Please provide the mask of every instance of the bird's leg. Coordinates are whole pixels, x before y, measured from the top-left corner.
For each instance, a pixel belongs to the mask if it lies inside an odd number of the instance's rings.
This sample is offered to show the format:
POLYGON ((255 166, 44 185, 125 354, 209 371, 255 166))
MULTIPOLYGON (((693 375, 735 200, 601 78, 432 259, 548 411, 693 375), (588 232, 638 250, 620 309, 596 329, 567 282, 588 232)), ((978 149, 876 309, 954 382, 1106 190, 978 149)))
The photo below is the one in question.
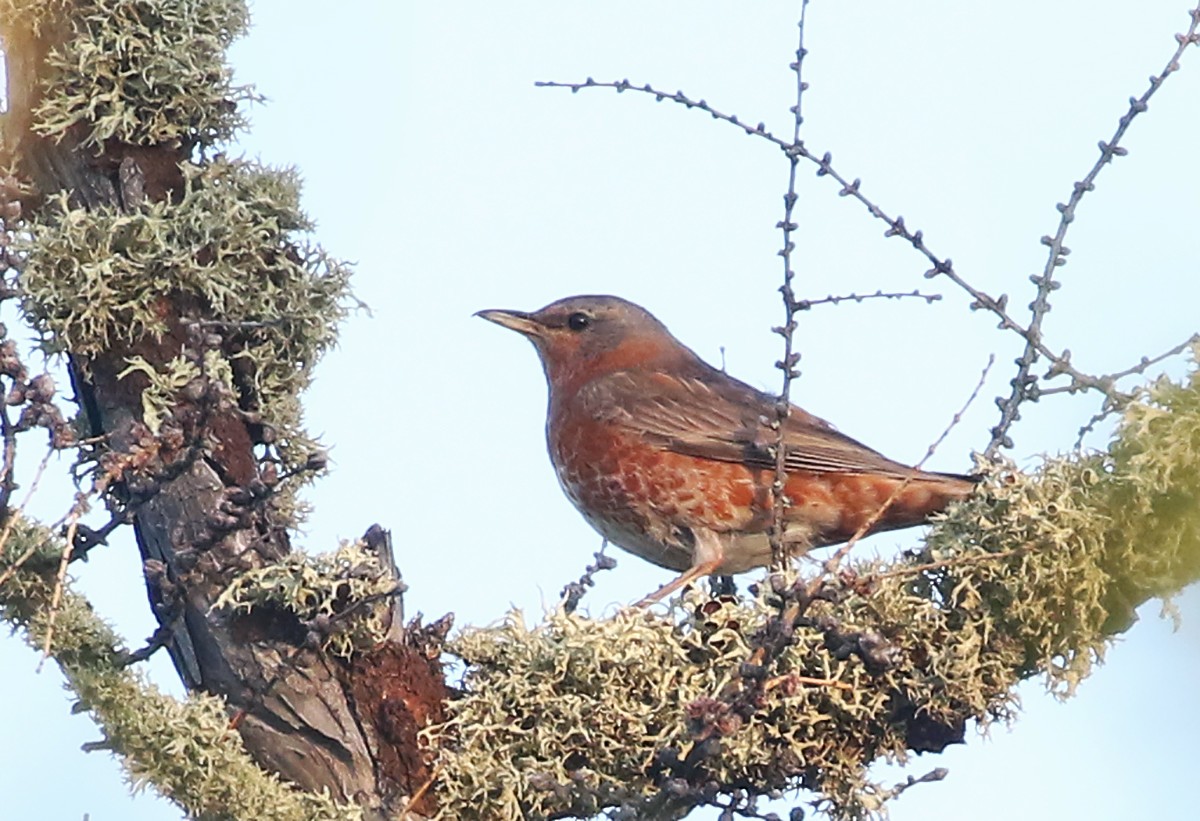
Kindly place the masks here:
POLYGON ((697 528, 690 531, 693 538, 692 566, 678 577, 642 599, 634 607, 646 607, 659 601, 697 579, 714 573, 724 560, 724 544, 718 535, 710 530, 697 528))
POLYGON ((706 575, 712 574, 720 564, 720 558, 694 565, 670 582, 665 584, 636 603, 635 607, 644 608, 661 600, 690 583, 706 575))
POLYGON ((709 586, 710 596, 715 598, 720 597, 737 597, 737 586, 733 576, 727 575, 712 575, 709 580, 709 586))

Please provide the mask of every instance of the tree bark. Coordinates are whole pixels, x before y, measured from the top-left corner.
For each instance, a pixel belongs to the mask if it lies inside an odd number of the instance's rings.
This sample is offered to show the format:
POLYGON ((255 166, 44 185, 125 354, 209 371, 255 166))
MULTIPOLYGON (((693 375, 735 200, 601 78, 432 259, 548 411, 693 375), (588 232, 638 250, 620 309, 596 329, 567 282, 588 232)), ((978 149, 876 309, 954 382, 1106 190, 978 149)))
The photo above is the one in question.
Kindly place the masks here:
MULTIPOLYGON (((108 500, 116 518, 132 523, 146 571, 147 592, 178 674, 189 689, 223 696, 248 750, 259 764, 307 790, 327 790, 336 798, 360 804, 371 818, 395 814, 398 799, 416 792, 431 779, 430 763, 417 741, 418 731, 441 718, 445 688, 436 650, 446 626, 403 628, 399 596, 392 601, 390 639, 348 664, 320 650, 307 627, 285 612, 235 615, 212 607, 234 576, 283 558, 291 549, 285 524, 274 520, 270 505, 260 503, 274 483, 254 453, 259 426, 236 405, 207 390, 174 408, 172 429, 152 435, 143 420, 142 393, 149 383, 142 373, 121 376, 131 358, 139 356, 157 370, 182 353, 201 356, 205 324, 225 319, 191 296, 166 293, 157 308, 169 331, 89 357, 69 352, 70 375, 93 436, 103 437, 99 464, 113 477, 108 500)), ((30 128, 53 31, 24 31, 6 40, 11 109, 3 116, 4 143, 37 193, 29 205, 35 212, 58 192, 67 192, 72 208, 136 210, 144 200, 177 201, 184 186, 180 165, 192 151, 188 145, 136 146, 110 141, 97 150, 83 147, 78 134, 56 141, 37 136, 30 128)), ((398 577, 386 533, 375 526, 365 539, 398 577)), ((431 796, 411 809, 424 813, 433 809, 431 796)), ((80 551, 93 545, 77 541, 80 551)))

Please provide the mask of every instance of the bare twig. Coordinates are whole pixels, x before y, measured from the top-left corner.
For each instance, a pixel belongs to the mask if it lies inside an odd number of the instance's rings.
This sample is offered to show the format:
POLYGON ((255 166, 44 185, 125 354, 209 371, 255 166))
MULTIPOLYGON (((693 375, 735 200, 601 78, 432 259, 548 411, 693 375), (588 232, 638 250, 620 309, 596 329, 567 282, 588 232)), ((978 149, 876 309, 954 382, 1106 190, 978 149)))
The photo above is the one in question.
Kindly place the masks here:
POLYGON ((434 767, 428 778, 420 786, 409 799, 405 807, 399 816, 397 821, 404 821, 410 816, 412 807, 421 800, 436 781, 441 773, 442 765, 439 761, 434 767))
MULTIPOLYGON (((1128 110, 1119 120, 1117 129, 1109 140, 1099 142, 1100 155, 1083 179, 1075 183, 1068 201, 1057 205, 1060 217, 1054 236, 1042 236, 1041 243, 1049 247, 1049 254, 1041 275, 1032 275, 1031 280, 1037 287, 1036 295, 1030 306, 1032 312, 1024 349, 1017 361, 1017 374, 1010 380, 1011 390, 1008 396, 997 401, 1001 414, 999 422, 992 430, 992 437, 984 455, 993 459, 1001 448, 1012 448, 1012 441, 1008 434, 1011 427, 1020 417, 1020 406, 1026 401, 1034 401, 1050 392, 1037 390, 1039 378, 1031 372, 1039 357, 1037 345, 1041 338, 1042 323, 1050 309, 1049 296, 1061 284, 1054 280, 1054 269, 1066 265, 1070 250, 1063 243, 1069 227, 1075 218, 1077 207, 1085 195, 1095 188, 1095 181, 1102 169, 1116 158, 1129 153, 1119 143, 1134 119, 1148 108, 1148 102, 1170 75, 1179 69, 1181 57, 1188 46, 1200 42, 1200 6, 1190 12, 1191 22, 1186 33, 1176 35, 1177 46, 1161 73, 1150 77, 1149 86, 1140 97, 1130 97, 1128 110)), ((1144 359, 1142 365, 1118 374, 1100 378, 1106 395, 1112 396, 1113 382, 1122 376, 1141 372, 1152 363, 1144 359)), ((1098 420, 1094 419, 1081 430, 1080 439, 1098 420)), ((1057 367, 1052 367, 1046 377, 1057 375, 1057 367)), ((1073 378, 1069 391, 1077 387, 1073 378)), ((1180 351, 1189 343, 1185 343, 1174 352, 1180 351)))
POLYGON ((156 652, 169 644, 175 628, 182 618, 182 610, 176 607, 171 618, 163 621, 155 630, 144 646, 135 651, 123 653, 117 663, 121 666, 129 666, 146 660, 153 656, 156 652))
MULTIPOLYGON (((1103 381, 1115 384, 1119 380, 1129 376, 1144 374, 1147 370, 1155 365, 1180 354, 1191 346, 1200 344, 1200 334, 1193 334, 1192 336, 1168 350, 1153 357, 1142 357, 1138 363, 1122 370, 1107 374, 1101 377, 1103 381)), ((1043 390, 1043 394, 1048 392, 1043 390)))
MULTIPOLYGON (((772 330, 784 338, 784 355, 776 364, 783 374, 781 391, 776 401, 773 426, 776 430, 774 449, 775 463, 774 467, 772 519, 768 533, 773 567, 783 568, 790 557, 784 544, 785 512, 788 502, 785 492, 787 469, 786 427, 790 412, 790 396, 791 382, 800 375, 796 367, 801 355, 794 351, 794 333, 796 329, 797 300, 793 288, 794 271, 792 265, 792 253, 795 247, 792 233, 799 227, 793 220, 794 207, 797 200, 796 187, 798 156, 794 153, 788 153, 789 171, 787 192, 784 197, 785 210, 783 220, 776 225, 783 233, 783 246, 778 255, 783 259, 783 281, 780 289, 785 309, 785 324, 772 330)), ((806 87, 802 77, 803 60, 806 54, 804 43, 805 22, 808 0, 803 0, 798 27, 798 42, 795 60, 790 66, 796 77, 796 101, 791 110, 793 115, 793 144, 799 144, 800 130, 803 122, 802 109, 803 93, 806 87)))
MULTIPOLYGON (((11 534, 11 530, 15 522, 20 516, 36 491, 54 450, 48 448, 36 471, 24 498, 16 510, 6 517, 3 528, 0 532, 0 555, 3 555, 4 549, 11 534)), ((6 583, 34 554, 42 546, 36 543, 31 546, 0 573, 0 586, 6 583)))
POLYGON ((618 560, 606 554, 607 540, 603 540, 600 550, 593 554, 596 562, 588 565, 579 579, 565 585, 560 594, 561 602, 564 612, 573 613, 576 609, 589 588, 595 585, 594 576, 598 572, 615 568, 618 560))
POLYGON ((1077 450, 1083 447, 1084 439, 1091 433, 1095 431, 1097 425, 1121 409, 1122 404, 1106 397, 1101 409, 1092 415, 1087 422, 1080 427, 1073 447, 1077 450))
POLYGON ((917 784, 938 782, 946 778, 949 773, 949 769, 939 767, 919 777, 908 776, 906 780, 895 785, 878 796, 884 801, 891 800, 898 797, 904 792, 917 784))
POLYGON ((843 690, 853 690, 853 685, 833 678, 819 678, 789 673, 767 680, 763 685, 763 691, 769 691, 778 687, 788 685, 801 685, 823 687, 830 687, 843 690))
POLYGON ((915 289, 909 292, 884 292, 880 290, 870 294, 863 294, 831 295, 824 298, 810 300, 806 299, 797 300, 794 304, 795 310, 800 311, 808 310, 816 306, 826 304, 835 304, 851 301, 859 303, 869 299, 884 299, 893 300, 907 298, 918 298, 923 300, 928 304, 942 300, 941 294, 924 294, 915 289))
POLYGON ((818 166, 817 176, 828 176, 841 184, 840 196, 851 196, 865 206, 869 213, 887 224, 886 237, 899 237, 907 241, 934 266, 926 271, 923 276, 930 279, 940 276, 944 276, 972 297, 970 309, 987 311, 999 319, 998 329, 1013 331, 1035 347, 1038 353, 1057 366, 1059 375, 1068 375, 1077 389, 1095 389, 1104 392, 1105 386, 1095 377, 1080 371, 1071 365, 1069 352, 1056 353, 1046 346, 1039 335, 1033 337, 1027 328, 1013 318, 1007 311, 1008 297, 1004 294, 997 298, 974 286, 956 272, 950 259, 939 257, 925 244, 922 231, 910 229, 902 216, 892 217, 862 193, 860 179, 849 181, 833 168, 831 154, 826 153, 820 157, 805 152, 818 166))
POLYGON ((761 123, 754 127, 748 126, 735 115, 726 114, 714 108, 704 100, 693 100, 682 92, 668 93, 650 85, 636 86, 628 81, 598 82, 589 78, 581 83, 539 82, 537 86, 567 88, 575 92, 588 88, 611 88, 621 92, 628 90, 653 95, 658 101, 669 100, 707 113, 715 119, 735 125, 750 135, 764 139, 780 148, 790 158, 801 157, 815 164, 818 176, 827 176, 841 184, 840 195, 850 197, 861 203, 870 214, 888 225, 885 236, 902 238, 930 262, 932 267, 924 272, 926 278, 944 276, 972 297, 971 310, 986 310, 999 319, 998 328, 1016 333, 1033 346, 1037 353, 1054 364, 1053 376, 1068 376, 1077 390, 1091 389, 1106 393, 1106 386, 1096 377, 1078 370, 1071 364, 1069 351, 1055 352, 1045 345, 1040 335, 1032 336, 1028 328, 1016 320, 1007 310, 1008 296, 995 297, 972 285, 955 270, 951 259, 938 257, 925 243, 922 231, 908 228, 903 216, 892 217, 861 192, 861 179, 850 180, 834 169, 830 152, 819 155, 809 149, 799 140, 789 143, 765 129, 761 123))
MULTIPOLYGON (((827 575, 834 573, 844 558, 853 548, 874 526, 899 497, 954 428, 960 423, 963 416, 977 398, 995 361, 995 356, 991 354, 972 392, 959 410, 954 415, 944 430, 928 448, 925 454, 915 467, 912 473, 905 477, 879 507, 837 551, 824 564, 824 570, 827 575)), ((814 592, 822 578, 818 576, 810 586, 810 592, 814 592)))
POLYGON ((7 402, 0 401, 0 431, 3 441, 3 464, 0 468, 0 518, 7 516, 9 500, 16 485, 16 481, 14 472, 16 459, 16 430, 9 418, 7 402))
POLYGON ((50 658, 55 625, 61 605, 62 595, 65 587, 67 569, 70 562, 78 520, 86 509, 86 496, 79 493, 72 511, 68 517, 65 543, 61 556, 49 607, 48 619, 43 644, 43 654, 37 668, 39 673, 46 659, 50 658))
POLYGON ((610 82, 601 82, 589 77, 581 83, 569 83, 554 81, 535 81, 535 87, 556 88, 566 88, 575 93, 583 89, 594 88, 612 88, 618 92, 633 91, 650 95, 660 102, 667 100, 707 113, 714 119, 729 123, 741 129, 748 135, 764 139, 787 151, 793 148, 792 144, 768 131, 762 121, 751 127, 736 115, 726 114, 712 107, 704 100, 692 100, 680 90, 674 93, 662 91, 648 84, 638 86, 631 83, 628 79, 610 82))
MULTIPOLYGON (((1178 355, 1189 347, 1200 344, 1200 334, 1196 334, 1165 352, 1153 357, 1142 357, 1139 363, 1122 370, 1099 377, 1114 386, 1113 392, 1106 395, 1101 407, 1079 430, 1074 446, 1077 449, 1081 447, 1086 436, 1095 430, 1097 425, 1113 414, 1122 411, 1134 394, 1116 391, 1115 386, 1118 381, 1129 376, 1143 374, 1153 366, 1178 355)), ((1037 390, 1035 385, 1036 394, 1028 398, 1035 399, 1043 396, 1064 393, 1074 393, 1070 386, 1058 386, 1053 388, 1037 390)))

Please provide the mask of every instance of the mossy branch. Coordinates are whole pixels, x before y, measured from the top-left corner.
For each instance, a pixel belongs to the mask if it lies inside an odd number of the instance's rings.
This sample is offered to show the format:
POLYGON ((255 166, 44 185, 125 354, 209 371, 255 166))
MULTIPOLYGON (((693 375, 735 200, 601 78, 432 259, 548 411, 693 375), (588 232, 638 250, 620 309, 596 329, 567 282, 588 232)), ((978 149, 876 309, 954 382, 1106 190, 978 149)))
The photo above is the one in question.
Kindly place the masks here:
MULTIPOLYGON (((670 807, 670 815, 732 790, 817 789, 829 810, 845 819, 876 814, 890 793, 867 782, 865 768, 878 758, 901 759, 960 739, 971 720, 985 724, 1014 714, 1013 688, 1020 680, 1043 674, 1049 687, 1067 696, 1103 653, 1109 637, 1129 624, 1133 606, 1152 597, 1167 597, 1200 576, 1200 380, 1151 386, 1127 411, 1108 454, 1051 459, 1032 475, 995 468, 981 494, 954 510, 929 535, 922 549, 896 562, 862 562, 827 583, 788 625, 783 649, 761 670, 743 663, 805 587, 780 579, 747 603, 696 596, 673 605, 667 615, 628 611, 603 621, 556 613, 530 627, 515 613, 505 624, 460 635, 452 648, 467 664, 462 696, 451 703, 452 718, 425 736, 442 755, 434 788, 443 818, 591 816, 604 807, 670 807)), ((27 81, 4 120, 7 150, 26 153, 26 175, 44 188, 24 218, 21 286, 30 318, 50 349, 70 351, 83 378, 99 358, 119 359, 111 381, 138 381, 139 424, 161 431, 198 373, 220 384, 222 394, 236 394, 237 408, 215 403, 191 420, 202 431, 221 413, 247 454, 257 444, 278 450, 285 469, 310 463, 296 396, 345 311, 347 268, 295 236, 307 230, 293 175, 206 155, 242 124, 238 103, 251 93, 231 85, 223 49, 247 24, 242 0, 0 0, 0 28, 27 81), (210 329, 181 361, 173 334, 210 329)), ((18 519, 0 554, 0 573, 14 557, 37 547, 31 560, 0 585, 0 614, 40 645, 51 617, 57 622, 52 654, 137 784, 151 783, 194 816, 211 819, 358 819, 358 809, 283 785, 250 762, 223 701, 207 695, 177 701, 155 691, 125 667, 116 637, 69 589, 52 617, 53 573, 63 549, 42 529, 18 519)), ((203 553, 211 579, 185 569, 173 581, 194 591, 227 591, 224 602, 253 613, 283 609, 302 623, 348 612, 346 597, 367 601, 394 586, 381 575, 360 578, 359 559, 324 564, 287 556, 274 519, 255 507, 255 481, 277 468, 257 463, 217 479, 157 475, 134 514, 150 512, 170 561, 203 553), (255 527, 212 515, 233 506, 255 527), (215 586, 247 566, 230 588, 215 586)), ((407 660, 370 678, 352 666, 384 628, 365 607, 361 633, 325 649, 349 657, 355 705, 384 692, 358 748, 348 743, 331 760, 354 776, 389 755, 419 760, 424 749, 398 744, 385 731, 423 726, 396 708, 406 693, 383 691, 405 671, 407 660)), ((127 407, 108 383, 95 391, 114 419, 127 407)), ((219 622, 208 624, 210 649, 237 644, 219 622)), ((923 249, 919 234, 886 216, 892 233, 923 249)), ((212 616, 216 594, 198 599, 192 623, 212 616)), ((378 807, 390 809, 396 789, 376 784, 378 807)), ((435 780, 416 765, 406 769, 424 792, 435 780)), ((669 97, 736 124, 738 121, 679 95, 669 97)), ((270 635, 263 652, 296 649, 270 635)), ((238 674, 256 673, 259 657, 242 659, 238 674)), ((1012 326, 999 299, 982 303, 1012 326)), ((298 702, 291 691, 277 700, 290 712, 298 702)), ((836 178, 828 158, 807 157, 836 178)), ((245 678, 228 683, 230 693, 250 688, 245 678)), ((412 700, 424 712, 440 695, 412 700)), ((950 275, 949 264, 936 259, 933 273, 950 275)), ((838 177, 847 195, 859 196, 857 186, 838 177)), ((198 446, 232 439, 195 436, 198 446)), ((323 721, 326 700, 309 699, 323 721)))
POLYGON ((234 86, 225 59, 225 49, 246 31, 250 15, 242 0, 0 0, 0 16, 8 29, 25 29, 40 37, 55 28, 58 42, 46 56, 48 70, 40 102, 34 109, 33 132, 59 141, 74 129, 84 129, 80 144, 96 148, 111 139, 133 145, 177 144, 207 146, 229 139, 244 125, 244 113, 237 103, 258 99, 250 88, 234 86))
MULTIPOLYGON (((327 796, 298 790, 259 768, 246 753, 239 734, 231 728, 227 709, 222 699, 197 693, 181 701, 161 693, 124 664, 125 655, 115 634, 93 611, 85 599, 67 589, 57 613, 52 655, 84 708, 89 712, 103 733, 102 746, 117 755, 135 788, 149 785, 178 804, 190 817, 216 821, 268 820, 273 821, 358 821, 363 815, 357 808, 338 804, 327 796)), ((21 630, 30 645, 40 648, 49 622, 55 570, 63 545, 41 527, 25 519, 15 521, 0 557, 0 573, 31 546, 37 550, 0 588, 0 618, 21 630)))
MULTIPOLYGON (((313 364, 332 344, 349 300, 349 268, 294 235, 311 227, 300 208, 297 175, 240 161, 220 160, 200 166, 183 165, 184 190, 179 202, 150 202, 130 213, 111 208, 89 209, 73 207, 64 191, 28 220, 29 240, 17 246, 24 257, 21 281, 26 316, 40 332, 46 349, 88 356, 135 345, 148 336, 160 338, 169 331, 165 300, 201 306, 214 331, 223 332, 226 363, 220 363, 232 390, 236 372, 243 403, 274 430, 273 440, 289 468, 301 465, 316 446, 301 427, 298 394, 307 386, 313 364)), ((155 431, 174 396, 162 387, 173 381, 180 390, 188 383, 143 361, 134 369, 149 373, 157 389, 144 420, 155 431)))
POLYGON ((1103 655, 1110 637, 1132 623, 1132 608, 1150 598, 1170 598, 1200 574, 1200 374, 1180 385, 1160 380, 1130 405, 1108 453, 1050 458, 1033 474, 994 466, 982 491, 935 524, 921 549, 892 562, 861 561, 808 607, 751 713, 739 713, 724 695, 741 675, 752 644, 779 610, 778 588, 745 603, 696 595, 674 604, 665 619, 628 609, 605 621, 558 612, 532 627, 516 612, 497 627, 468 630, 451 645, 466 664, 464 697, 450 704, 452 719, 431 734, 444 746, 442 769, 443 818, 590 816, 606 805, 645 809, 674 777, 678 794, 710 784, 762 793, 798 788, 816 789, 835 818, 864 818, 878 813, 888 792, 866 780, 866 769, 876 758, 903 761, 913 749, 940 749, 972 720, 981 725, 1014 717, 1016 684, 1040 674, 1053 691, 1066 698, 1103 655), (689 769, 682 767, 705 743, 712 749, 689 769))

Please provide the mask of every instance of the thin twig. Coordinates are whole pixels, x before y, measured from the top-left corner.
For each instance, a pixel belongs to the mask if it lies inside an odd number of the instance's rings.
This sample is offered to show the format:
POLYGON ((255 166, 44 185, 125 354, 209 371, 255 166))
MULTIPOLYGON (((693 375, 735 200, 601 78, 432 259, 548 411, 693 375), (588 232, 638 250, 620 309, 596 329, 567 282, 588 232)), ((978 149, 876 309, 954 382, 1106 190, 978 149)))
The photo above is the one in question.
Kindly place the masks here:
POLYGON ((794 674, 784 674, 768 680, 763 684, 763 690, 768 691, 787 684, 796 684, 814 686, 830 687, 849 691, 854 689, 850 683, 830 678, 819 678, 794 674))
MULTIPOLYGON (((1116 372, 1103 375, 1100 379, 1112 385, 1114 390, 1107 394, 1101 407, 1079 430, 1074 446, 1077 449, 1081 447, 1086 436, 1095 430, 1096 426, 1111 415, 1121 411, 1135 394, 1116 391, 1115 386, 1118 381, 1130 376, 1143 374, 1155 365, 1180 354, 1189 347, 1200 344, 1200 334, 1196 334, 1167 351, 1153 357, 1142 357, 1137 364, 1116 372)), ((1077 389, 1070 385, 1058 386, 1051 388, 1040 388, 1034 384, 1030 390, 1029 399, 1036 400, 1049 395, 1077 393, 1077 389)))
POLYGON ((411 812, 411 808, 423 797, 436 781, 441 773, 442 765, 439 761, 432 770, 430 775, 426 780, 412 795, 398 817, 398 821, 405 821, 409 816, 411 812))
POLYGON ((604 552, 608 542, 604 540, 599 551, 594 553, 595 562, 588 565, 579 579, 565 585, 560 594, 560 602, 564 612, 569 614, 574 612, 589 588, 593 587, 595 583, 594 577, 596 573, 615 568, 618 561, 604 552))
POLYGON ((1107 396, 1099 411, 1095 413, 1079 428, 1074 446, 1075 451, 1081 449, 1084 441, 1088 434, 1093 432, 1098 424, 1106 419, 1111 415, 1120 411, 1124 405, 1107 396))
POLYGON ((1098 378, 1078 370, 1070 364, 1069 352, 1056 353, 1046 346, 1039 335, 1035 337, 1007 311, 1008 298, 1006 294, 995 297, 972 285, 955 270, 951 259, 938 257, 924 242, 922 230, 909 229, 902 216, 892 217, 862 193, 860 179, 849 181, 833 168, 831 154, 827 153, 818 158, 800 146, 799 150, 818 165, 817 176, 828 176, 842 185, 839 195, 849 196, 861 203, 871 215, 888 224, 885 237, 900 237, 909 243, 934 266, 923 273, 927 279, 944 276, 972 297, 971 310, 986 310, 999 319, 998 328, 1015 332, 1034 347, 1043 356, 1057 366, 1059 375, 1066 375, 1081 389, 1095 389, 1104 392, 1105 387, 1098 378))
MULTIPOLYGON (((870 531, 913 480, 951 432, 961 421, 966 412, 976 399, 981 391, 995 359, 994 355, 989 355, 988 361, 982 371, 973 391, 939 436, 928 448, 925 454, 910 473, 901 481, 883 503, 831 557, 824 564, 825 575, 832 574, 855 545, 870 531)), ((814 592, 822 577, 818 576, 810 587, 810 592, 814 592)))
POLYGON ((947 768, 939 767, 919 777, 908 776, 906 780, 895 785, 889 789, 884 791, 880 797, 884 802, 897 798, 904 792, 917 784, 938 782, 944 780, 950 772, 947 768))
POLYGON ((1192 336, 1168 350, 1153 357, 1142 357, 1136 365, 1102 376, 1102 380, 1114 383, 1128 376, 1144 374, 1150 368, 1159 363, 1178 355, 1188 348, 1195 345, 1200 344, 1200 333, 1191 335, 1192 336))
MULTIPOLYGON (((1060 217, 1054 236, 1042 236, 1041 243, 1049 247, 1049 254, 1041 275, 1032 275, 1031 280, 1037 287, 1036 295, 1031 305, 1031 319, 1027 331, 1025 348, 1017 361, 1017 373, 1010 382, 1011 390, 1008 396, 998 401, 1001 413, 999 422, 992 430, 992 437, 984 453, 989 458, 994 458, 1002 447, 1011 449, 1012 441, 1008 434, 1011 427, 1020 417, 1020 406, 1026 401, 1037 399, 1039 378, 1031 372, 1040 355, 1036 343, 1040 340, 1043 321, 1050 309, 1049 296, 1061 285, 1053 279, 1055 269, 1065 265, 1070 251, 1063 243, 1067 232, 1076 215, 1076 210, 1085 195, 1095 188, 1095 181, 1102 169, 1116 158, 1129 153, 1119 143, 1134 119, 1148 108, 1148 102, 1170 75, 1179 69, 1181 57, 1188 46, 1199 42, 1200 10, 1200 6, 1190 12, 1191 22, 1186 34, 1176 34, 1177 46, 1161 73, 1150 77, 1149 86, 1140 97, 1130 97, 1128 110, 1119 120, 1116 130, 1108 141, 1099 141, 1100 155, 1083 179, 1075 183, 1068 201, 1057 205, 1060 217)), ((1108 384, 1107 394, 1112 390, 1113 375, 1100 380, 1108 384)), ((1122 374, 1141 373, 1136 368, 1122 374)), ((1052 368, 1048 375, 1055 375, 1056 368, 1052 368)), ((1142 370, 1150 365, 1143 360, 1142 370)))
POLYGON ((134 651, 122 653, 117 664, 123 667, 131 666, 151 658, 157 651, 167 646, 171 641, 174 630, 182 619, 182 608, 176 607, 172 618, 163 621, 155 630, 149 638, 144 646, 134 651))
MULTIPOLYGON (((37 469, 24 498, 16 510, 8 516, 0 533, 0 557, 4 552, 14 523, 19 518, 35 492, 54 452, 52 449, 48 449, 37 469)), ((0 587, 12 578, 22 565, 32 557, 42 545, 35 542, 20 556, 0 574, 0 587)))
POLYGON ((0 398, 0 430, 3 440, 3 464, 0 468, 0 518, 8 515, 8 503, 16 486, 15 472, 16 450, 16 431, 8 415, 8 404, 0 398))
POLYGON ((849 301, 860 303, 866 300, 879 298, 893 300, 907 298, 918 298, 924 300, 927 304, 931 304, 942 299, 942 294, 924 294, 915 289, 909 292, 884 292, 880 290, 870 294, 862 294, 832 295, 819 299, 800 299, 793 304, 797 311, 809 310, 813 307, 825 304, 836 304, 849 301))
MULTIPOLYGON (((797 302, 793 288, 794 271, 792 265, 792 253, 795 248, 793 234, 798 226, 793 220, 794 207, 797 201, 796 186, 798 158, 794 153, 788 153, 789 169, 787 192, 784 197, 785 210, 783 219, 775 226, 782 230, 783 244, 779 254, 783 261, 783 281, 780 288, 785 310, 785 324, 772 330, 784 338, 784 355, 776 364, 783 374, 781 391, 776 401, 773 426, 776 430, 774 477, 772 489, 773 507, 768 535, 772 556, 772 566, 782 568, 788 563, 789 555, 784 543, 785 513, 788 501, 785 491, 787 476, 786 430, 791 408, 790 393, 792 381, 800 375, 796 367, 801 355, 794 351, 794 333, 796 329, 797 302)), ((805 23, 808 0, 803 0, 798 25, 798 43, 794 62, 790 66, 796 77, 796 99, 791 111, 793 115, 793 144, 798 144, 801 127, 803 123, 802 108, 803 92, 807 88, 802 78, 803 61, 807 52, 804 46, 805 23)))
POLYGON ((61 604, 62 596, 65 586, 67 569, 70 562, 78 520, 84 511, 86 502, 86 497, 80 494, 76 502, 73 513, 68 520, 65 544, 61 556, 49 607, 48 620, 43 646, 43 654, 36 671, 40 672, 44 663, 50 656, 55 625, 61 604))
POLYGON ((633 91, 654 96, 658 101, 668 100, 707 113, 715 119, 735 125, 749 135, 764 139, 780 148, 790 158, 799 157, 816 164, 818 176, 828 176, 842 185, 838 195, 851 197, 862 204, 870 214, 888 225, 885 236, 902 238, 930 262, 932 267, 924 272, 926 278, 945 277, 972 297, 971 310, 987 310, 999 320, 998 328, 1016 333, 1033 346, 1036 351, 1055 366, 1054 376, 1068 376, 1076 388, 1106 392, 1106 386, 1096 377, 1079 370, 1071 364, 1069 352, 1054 352, 1042 340, 1040 334, 1035 336, 1009 313, 1007 294, 995 297, 972 285, 955 270, 951 259, 938 257, 924 242, 922 231, 908 228, 903 216, 892 217, 861 192, 861 179, 848 179, 833 167, 831 153, 816 154, 799 141, 789 143, 765 129, 762 123, 753 127, 746 124, 735 115, 726 114, 714 108, 704 100, 693 100, 680 91, 671 94, 647 84, 638 87, 629 81, 601 82, 588 78, 582 83, 538 82, 539 87, 567 88, 574 92, 589 88, 612 88, 619 92, 633 91))
POLYGON ((570 83, 554 81, 535 81, 535 87, 556 88, 565 88, 575 93, 586 88, 612 88, 618 92, 633 91, 654 96, 658 102, 666 100, 681 104, 690 109, 694 108, 707 113, 715 119, 737 126, 748 135, 764 139, 785 151, 792 149, 793 145, 767 130, 761 121, 753 127, 740 120, 738 116, 724 113, 712 107, 704 100, 693 100, 681 91, 671 93, 660 90, 648 84, 638 86, 631 83, 628 79, 610 82, 601 82, 588 77, 584 82, 570 83))

